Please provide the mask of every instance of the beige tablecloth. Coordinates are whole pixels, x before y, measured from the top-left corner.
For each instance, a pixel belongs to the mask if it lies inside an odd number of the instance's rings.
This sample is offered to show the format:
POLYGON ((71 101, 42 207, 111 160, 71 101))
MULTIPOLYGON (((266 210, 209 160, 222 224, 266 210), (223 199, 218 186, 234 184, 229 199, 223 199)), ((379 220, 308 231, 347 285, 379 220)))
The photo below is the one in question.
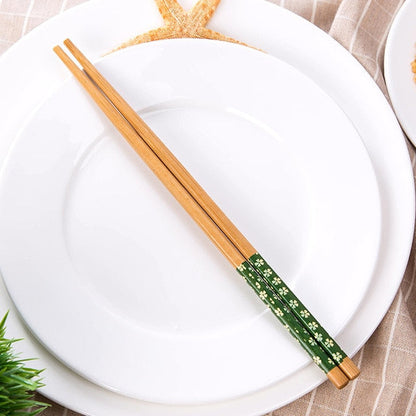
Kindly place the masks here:
MULTIPOLYGON (((363 370, 361 376, 341 391, 337 391, 327 382, 295 402, 270 414, 276 416, 416 416, 416 330, 415 321, 416 313, 415 250, 412 250, 410 260, 399 291, 386 316, 374 334, 356 356, 355 360, 363 370)), ((392 19, 402 4, 404 0, 269 0, 279 5, 289 9, 302 16, 326 31, 354 55, 373 77, 385 94, 386 92, 383 76, 383 59, 385 42, 392 19)), ((0 0, 0 54, 32 29, 49 18, 85 0, 0 0)), ((71 416, 79 415, 54 403, 51 408, 44 412, 44 416, 61 415, 71 416)), ((408 146, 413 167, 415 163, 415 152, 413 146, 408 146)))

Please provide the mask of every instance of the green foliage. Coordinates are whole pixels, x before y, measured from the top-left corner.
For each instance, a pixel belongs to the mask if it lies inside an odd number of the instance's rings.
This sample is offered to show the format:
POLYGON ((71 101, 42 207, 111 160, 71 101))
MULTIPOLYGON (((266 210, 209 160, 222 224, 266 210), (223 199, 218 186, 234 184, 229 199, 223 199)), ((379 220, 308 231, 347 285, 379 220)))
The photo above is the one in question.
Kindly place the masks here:
POLYGON ((39 375, 42 370, 33 369, 26 366, 28 359, 21 359, 13 352, 13 345, 19 339, 5 339, 5 323, 8 314, 6 314, 0 322, 0 416, 31 416, 36 415, 43 411, 49 405, 33 400, 34 391, 43 386, 40 380, 39 375))

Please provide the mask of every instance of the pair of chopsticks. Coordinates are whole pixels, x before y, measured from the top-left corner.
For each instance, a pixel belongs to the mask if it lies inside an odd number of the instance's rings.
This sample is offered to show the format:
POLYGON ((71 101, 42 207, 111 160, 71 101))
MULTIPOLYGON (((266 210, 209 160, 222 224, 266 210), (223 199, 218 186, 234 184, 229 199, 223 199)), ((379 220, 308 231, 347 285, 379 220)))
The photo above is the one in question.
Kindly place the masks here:
POLYGON ((83 70, 58 46, 54 47, 55 52, 122 135, 159 179, 194 220, 267 306, 322 370, 336 387, 340 389, 347 385, 348 381, 357 377, 360 372, 353 362, 304 305, 294 294, 272 268, 228 218, 164 144, 71 41, 67 39, 64 44, 81 66, 83 70))

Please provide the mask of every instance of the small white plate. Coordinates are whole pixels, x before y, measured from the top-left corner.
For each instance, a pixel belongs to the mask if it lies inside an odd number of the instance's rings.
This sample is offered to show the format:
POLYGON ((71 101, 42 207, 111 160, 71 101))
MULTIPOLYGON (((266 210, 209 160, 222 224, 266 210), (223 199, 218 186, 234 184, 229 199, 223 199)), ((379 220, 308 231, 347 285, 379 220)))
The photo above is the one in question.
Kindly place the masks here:
POLYGON ((411 63, 416 57, 416 0, 407 0, 403 5, 397 14, 393 22, 387 39, 385 53, 385 78, 390 98, 397 116, 405 132, 414 145, 416 142, 416 83, 411 68, 411 63))
MULTIPOLYGON (((258 390, 282 379, 308 363, 308 357, 282 327, 103 116, 73 79, 51 96, 30 119, 13 146, 2 174, 0 193, 0 254, 2 271, 8 290, 23 318, 44 345, 72 369, 100 385, 132 397, 163 403, 196 403, 229 399, 258 390)), ((300 71, 270 55, 235 44, 205 40, 185 39, 142 44, 104 58, 98 66, 110 81, 143 117, 242 231, 305 302, 316 317, 334 335, 341 331, 358 307, 371 280, 379 245, 380 209, 377 185, 370 159, 354 126, 333 100, 300 71)))

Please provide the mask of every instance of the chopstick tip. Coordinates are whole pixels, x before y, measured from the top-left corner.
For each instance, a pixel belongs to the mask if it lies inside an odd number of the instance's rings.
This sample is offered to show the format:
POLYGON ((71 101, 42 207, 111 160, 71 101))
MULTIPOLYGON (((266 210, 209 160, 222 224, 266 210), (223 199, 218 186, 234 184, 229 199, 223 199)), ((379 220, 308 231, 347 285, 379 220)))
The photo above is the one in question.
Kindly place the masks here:
POLYGON ((57 45, 53 47, 53 51, 58 55, 59 55, 63 52, 62 48, 58 45, 57 45))
POLYGON ((339 364, 339 366, 349 379, 352 380, 359 376, 360 372, 360 370, 359 369, 349 357, 345 357, 341 364, 339 364))
POLYGON ((349 380, 343 372, 339 367, 335 367, 326 374, 328 378, 337 389, 341 389, 345 387, 348 384, 349 380))

